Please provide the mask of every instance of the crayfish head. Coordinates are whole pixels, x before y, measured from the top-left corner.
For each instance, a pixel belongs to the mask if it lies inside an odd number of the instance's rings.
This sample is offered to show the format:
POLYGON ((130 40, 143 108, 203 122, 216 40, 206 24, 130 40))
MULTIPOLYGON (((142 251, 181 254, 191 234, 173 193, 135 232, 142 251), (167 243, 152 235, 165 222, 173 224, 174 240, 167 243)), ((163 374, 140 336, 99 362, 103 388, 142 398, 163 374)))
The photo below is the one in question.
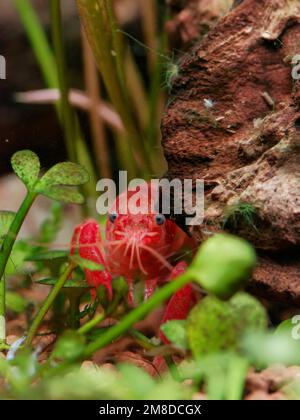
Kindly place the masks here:
POLYGON ((129 214, 125 215, 114 213, 110 213, 107 222, 105 247, 107 251, 106 254, 111 262, 111 266, 119 268, 112 270, 115 272, 119 270, 123 275, 127 274, 127 277, 140 275, 149 276, 156 275, 163 269, 172 269, 171 265, 167 262, 166 258, 170 253, 170 249, 172 245, 174 237, 174 230, 170 221, 160 214, 129 214))

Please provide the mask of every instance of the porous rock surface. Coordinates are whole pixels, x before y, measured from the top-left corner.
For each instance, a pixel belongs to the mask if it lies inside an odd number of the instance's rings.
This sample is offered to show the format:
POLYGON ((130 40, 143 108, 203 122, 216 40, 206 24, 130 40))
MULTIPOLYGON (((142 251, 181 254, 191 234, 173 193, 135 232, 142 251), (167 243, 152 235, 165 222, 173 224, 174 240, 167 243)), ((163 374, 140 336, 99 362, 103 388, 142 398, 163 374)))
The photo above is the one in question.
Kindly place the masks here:
POLYGON ((219 20, 217 24, 202 41, 197 42, 179 61, 179 73, 174 82, 170 100, 162 124, 162 132, 164 152, 169 165, 168 178, 182 178, 205 179, 206 200, 204 224, 192 229, 191 233, 199 242, 222 227, 225 215, 229 208, 245 203, 255 211, 255 224, 239 223, 234 232, 251 241, 257 249, 260 261, 252 282, 251 288, 261 295, 289 302, 300 304, 300 116, 300 81, 292 77, 293 57, 300 52, 300 2, 296 0, 245 0, 236 4, 227 15, 219 20))

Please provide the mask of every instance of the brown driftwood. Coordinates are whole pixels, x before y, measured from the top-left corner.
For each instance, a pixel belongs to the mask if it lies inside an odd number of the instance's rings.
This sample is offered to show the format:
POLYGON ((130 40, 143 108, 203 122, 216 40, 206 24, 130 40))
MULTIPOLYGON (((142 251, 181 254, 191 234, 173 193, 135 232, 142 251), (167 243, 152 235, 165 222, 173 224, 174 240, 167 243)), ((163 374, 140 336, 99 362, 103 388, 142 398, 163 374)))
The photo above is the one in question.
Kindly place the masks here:
POLYGON ((163 145, 169 168, 168 177, 173 178, 204 178, 206 189, 205 223, 201 226, 193 229, 192 234, 200 242, 204 237, 221 228, 228 215, 242 208, 246 202, 251 211, 252 223, 240 213, 231 230, 251 241, 257 248, 260 258, 260 263, 251 286, 259 293, 265 296, 300 304, 300 107, 300 81, 292 79, 292 58, 300 52, 300 0, 244 0, 223 17, 202 42, 198 42, 179 62, 179 74, 174 83, 170 100, 162 125, 163 145))

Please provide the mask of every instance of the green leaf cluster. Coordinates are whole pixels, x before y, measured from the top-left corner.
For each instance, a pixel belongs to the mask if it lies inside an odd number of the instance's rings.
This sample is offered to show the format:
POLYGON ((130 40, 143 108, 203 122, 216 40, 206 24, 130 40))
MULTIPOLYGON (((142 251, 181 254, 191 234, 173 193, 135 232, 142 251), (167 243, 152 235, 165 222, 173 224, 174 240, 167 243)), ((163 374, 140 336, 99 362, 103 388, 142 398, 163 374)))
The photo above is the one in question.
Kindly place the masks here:
POLYGON ((40 161, 37 155, 33 152, 29 150, 23 150, 14 154, 11 160, 13 170, 25 185, 29 191, 35 194, 40 194, 48 197, 54 200, 66 203, 82 204, 84 202, 84 198, 82 195, 76 188, 81 186, 89 182, 89 176, 86 170, 81 165, 70 162, 66 162, 58 163, 47 171, 44 175, 40 175, 41 169, 40 161))

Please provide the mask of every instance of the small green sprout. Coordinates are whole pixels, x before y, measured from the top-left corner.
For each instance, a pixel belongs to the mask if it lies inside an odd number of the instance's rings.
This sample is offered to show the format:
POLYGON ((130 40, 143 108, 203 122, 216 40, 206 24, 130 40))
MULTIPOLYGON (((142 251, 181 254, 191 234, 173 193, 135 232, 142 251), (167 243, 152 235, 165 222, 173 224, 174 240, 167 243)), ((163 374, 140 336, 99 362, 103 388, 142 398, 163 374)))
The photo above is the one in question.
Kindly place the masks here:
POLYGON ((257 212, 256 208, 252 204, 240 202, 235 204, 228 207, 225 211, 223 225, 223 229, 228 229, 236 231, 242 226, 246 226, 251 228, 258 233, 258 230, 256 226, 257 212))

